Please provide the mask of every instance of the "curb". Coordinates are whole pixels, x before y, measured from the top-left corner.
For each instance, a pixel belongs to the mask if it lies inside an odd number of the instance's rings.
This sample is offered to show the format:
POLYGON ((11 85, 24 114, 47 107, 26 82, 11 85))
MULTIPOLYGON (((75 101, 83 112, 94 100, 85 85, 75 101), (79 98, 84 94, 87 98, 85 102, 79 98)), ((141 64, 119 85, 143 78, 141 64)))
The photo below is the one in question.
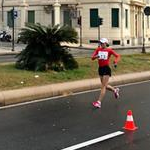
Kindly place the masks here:
MULTIPOLYGON (((83 91, 96 89, 100 88, 100 80, 99 78, 95 78, 93 79, 89 79, 77 81, 61 83, 53 84, 42 86, 36 87, 32 87, 20 89, 11 90, 5 91, 1 91, 0 94, 0 106, 4 106, 23 102, 37 100, 35 99, 45 98, 57 96, 62 96, 60 95, 66 96, 72 93, 80 92, 83 91)), ((124 84, 148 80, 150 80, 150 71, 146 71, 146 72, 133 73, 120 75, 116 76, 112 76, 110 79, 110 84, 115 86, 116 85, 124 84)))

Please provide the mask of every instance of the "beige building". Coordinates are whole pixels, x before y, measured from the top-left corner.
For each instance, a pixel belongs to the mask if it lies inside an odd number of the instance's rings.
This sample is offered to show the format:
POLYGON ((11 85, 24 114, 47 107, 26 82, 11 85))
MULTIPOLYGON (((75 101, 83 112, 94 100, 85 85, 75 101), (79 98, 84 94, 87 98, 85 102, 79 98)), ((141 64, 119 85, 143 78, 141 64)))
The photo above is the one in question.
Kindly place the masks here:
POLYGON ((80 2, 82 6, 82 10, 81 10, 83 18, 83 39, 84 41, 88 41, 90 39, 95 39, 97 34, 97 38, 98 36, 98 32, 93 23, 94 17, 92 19, 92 14, 98 14, 99 17, 103 18, 103 25, 101 25, 100 30, 100 37, 106 37, 110 40, 112 45, 137 45, 142 44, 143 38, 143 19, 145 22, 144 26, 145 32, 144 30, 147 44, 149 41, 150 34, 149 33, 149 18, 147 18, 144 14, 143 16, 144 9, 149 3, 149 1, 141 0, 92 0, 94 1, 88 0, 80 0, 80 2))
POLYGON ((150 5, 150 0, 1 0, 0 22, 0 26, 1 30, 6 29, 12 30, 12 26, 11 11, 13 7, 17 13, 14 24, 15 28, 15 35, 17 35, 20 29, 25 26, 25 22, 40 23, 46 25, 53 25, 57 24, 64 25, 68 24, 69 25, 76 28, 76 29, 82 37, 82 42, 88 43, 92 40, 96 40, 101 37, 105 37, 109 39, 111 45, 121 45, 125 46, 130 45, 142 45, 144 37, 145 39, 145 43, 148 44, 150 43, 150 26, 149 17, 144 14, 145 7, 150 5), (103 18, 103 22, 99 29, 97 23, 98 18, 103 18), (80 15, 82 18, 82 24, 81 29, 77 22, 80 15))

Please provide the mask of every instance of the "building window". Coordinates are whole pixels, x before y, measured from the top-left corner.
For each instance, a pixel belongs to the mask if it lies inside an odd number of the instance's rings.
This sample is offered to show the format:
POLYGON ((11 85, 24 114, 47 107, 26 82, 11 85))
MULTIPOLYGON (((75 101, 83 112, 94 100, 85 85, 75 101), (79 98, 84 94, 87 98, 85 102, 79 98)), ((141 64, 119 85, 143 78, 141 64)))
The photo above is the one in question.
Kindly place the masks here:
POLYGON ((114 45, 120 45, 120 40, 113 40, 112 43, 114 45))
POLYGON ((28 10, 28 23, 35 23, 35 11, 30 10, 29 12, 28 10))
POLYGON ((138 17, 136 13, 135 15, 135 35, 137 38, 138 34, 138 17))
POLYGON ((97 27, 98 25, 98 9, 90 9, 90 27, 97 27))
POLYGON ((127 44, 130 44, 130 40, 127 40, 127 44))
POLYGON ((64 17, 63 21, 64 25, 72 26, 71 25, 71 21, 70 17, 71 19, 70 15, 70 11, 68 10, 64 10, 63 16, 64 14, 63 19, 64 17))
POLYGON ((8 11, 7 14, 7 26, 12 27, 13 27, 13 24, 12 15, 11 11, 8 11))
POLYGON ((111 11, 112 19, 112 27, 119 27, 119 9, 117 8, 112 8, 112 13, 111 11))
POLYGON ((125 9, 125 27, 128 28, 128 9, 125 9))

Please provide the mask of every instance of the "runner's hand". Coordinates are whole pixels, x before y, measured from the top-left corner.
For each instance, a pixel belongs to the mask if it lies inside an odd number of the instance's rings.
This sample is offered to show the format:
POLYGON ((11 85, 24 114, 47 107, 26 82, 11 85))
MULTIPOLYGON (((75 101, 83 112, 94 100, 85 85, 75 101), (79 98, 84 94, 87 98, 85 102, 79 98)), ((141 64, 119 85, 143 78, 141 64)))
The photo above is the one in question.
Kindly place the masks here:
POLYGON ((117 68, 117 63, 115 63, 114 66, 114 68, 117 68))
POLYGON ((99 58, 99 55, 97 53, 96 58, 99 58))

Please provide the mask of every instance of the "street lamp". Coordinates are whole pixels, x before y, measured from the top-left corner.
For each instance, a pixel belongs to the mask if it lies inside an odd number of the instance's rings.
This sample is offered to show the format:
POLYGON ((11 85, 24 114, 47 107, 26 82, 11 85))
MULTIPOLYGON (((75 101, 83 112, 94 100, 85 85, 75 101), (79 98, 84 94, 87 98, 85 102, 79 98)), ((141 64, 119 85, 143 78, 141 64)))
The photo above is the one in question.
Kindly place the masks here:
POLYGON ((80 10, 79 12, 78 23, 80 30, 80 47, 82 47, 82 16, 80 14, 80 10))
POLYGON ((80 2, 79 1, 76 5, 77 17, 77 23, 79 27, 80 33, 79 31, 80 36, 79 34, 80 40, 80 45, 78 46, 82 47, 82 32, 83 20, 81 12, 82 7, 80 2))
POLYGON ((12 28, 12 51, 14 51, 14 5, 11 11, 12 24, 13 25, 12 28))
POLYGON ((144 15, 149 16, 150 14, 150 7, 148 6, 144 8, 144 12, 142 13, 143 15, 142 19, 143 18, 142 20, 143 24, 142 22, 143 34, 143 40, 142 53, 146 53, 145 46, 145 42, 144 29, 145 28, 144 25, 144 15))
POLYGON ((2 26, 4 23, 4 0, 2 0, 1 4, 2 12, 2 26))
POLYGON ((143 41, 142 44, 143 42, 142 49, 142 53, 146 53, 145 46, 145 42, 144 29, 144 13, 141 14, 143 14, 142 18, 142 22, 143 34, 143 41))

